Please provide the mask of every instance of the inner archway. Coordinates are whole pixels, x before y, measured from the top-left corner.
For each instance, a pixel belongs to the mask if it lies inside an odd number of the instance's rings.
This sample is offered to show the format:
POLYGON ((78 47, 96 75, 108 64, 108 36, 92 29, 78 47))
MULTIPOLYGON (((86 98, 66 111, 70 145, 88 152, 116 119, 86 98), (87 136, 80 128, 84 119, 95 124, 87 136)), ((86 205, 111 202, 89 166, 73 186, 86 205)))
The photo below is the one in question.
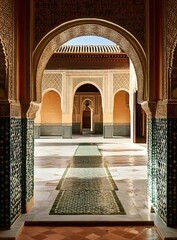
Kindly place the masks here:
POLYGON ((66 42, 75 37, 86 35, 94 35, 104 37, 116 43, 122 49, 127 53, 134 65, 137 77, 138 85, 138 102, 140 103, 146 100, 147 88, 147 75, 145 74, 147 67, 147 61, 145 53, 143 49, 139 43, 131 34, 121 27, 113 23, 100 19, 78 19, 66 23, 58 27, 46 35, 41 41, 36 48, 33 55, 33 70, 34 75, 32 79, 34 79, 33 86, 33 100, 41 103, 41 81, 44 70, 47 63, 50 58, 55 50, 66 42))
POLYGON ((80 85, 75 92, 73 110, 73 133, 77 134, 92 133, 103 134, 103 119, 102 102, 101 95, 98 88, 92 84, 88 83, 87 83, 80 85), (79 107, 78 103, 82 104, 79 107))
MULTIPOLYGON (((34 89, 37 89, 33 96, 35 101, 40 102, 41 100, 41 93, 40 89, 41 79, 46 63, 50 57, 57 48, 68 40, 74 37, 81 35, 99 35, 110 39, 119 44, 122 49, 129 54, 135 67, 136 72, 138 79, 139 102, 146 100, 146 88, 144 83, 146 82, 146 77, 144 73, 146 69, 146 60, 144 52, 138 42, 131 35, 121 28, 111 23, 106 22, 102 20, 90 20, 82 22, 82 23, 78 21, 74 22, 74 26, 68 25, 61 29, 59 26, 58 30, 53 32, 54 35, 49 37, 50 33, 44 40, 43 45, 38 45, 34 53, 35 58, 34 59, 34 70, 35 76, 34 89)), ((80 80, 77 76, 73 77, 73 73, 70 73, 67 77, 64 73, 63 76, 69 81, 66 81, 66 85, 62 86, 62 90, 65 89, 69 89, 69 91, 61 91, 66 95, 64 97, 70 96, 70 98, 67 106, 64 106, 64 100, 62 106, 66 108, 64 110, 65 114, 65 119, 68 120, 67 125, 65 129, 67 131, 71 122, 72 116, 72 112, 69 111, 71 105, 76 112, 78 105, 73 103, 73 94, 75 87, 80 80)), ((107 127, 109 128, 110 115, 112 118, 112 99, 107 100, 108 93, 107 88, 109 88, 110 75, 108 73, 106 78, 98 76, 102 92, 106 93, 105 96, 105 103, 103 107, 103 112, 107 109, 107 114, 106 119, 108 123, 107 127), (110 112, 108 111, 110 108, 110 112)), ((84 79, 80 84, 91 83, 91 78, 97 78, 97 76, 87 76, 87 83, 84 79)), ((89 106, 92 101, 91 101, 90 97, 86 96, 84 100, 78 103, 80 108, 83 103, 89 100, 89 106)), ((81 78, 85 76, 79 76, 81 78)), ((105 152, 107 151, 105 148, 105 152)))

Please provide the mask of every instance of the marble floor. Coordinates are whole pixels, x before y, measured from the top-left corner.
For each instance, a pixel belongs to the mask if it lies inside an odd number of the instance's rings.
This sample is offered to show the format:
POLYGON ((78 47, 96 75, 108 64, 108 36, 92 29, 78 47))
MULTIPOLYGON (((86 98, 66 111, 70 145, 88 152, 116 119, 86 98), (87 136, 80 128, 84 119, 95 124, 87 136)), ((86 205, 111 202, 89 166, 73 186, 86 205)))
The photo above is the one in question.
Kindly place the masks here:
POLYGON ((76 239, 77 240, 125 240, 129 239, 136 240, 158 240, 177 239, 177 229, 166 227, 158 216, 148 210, 147 189, 147 151, 146 144, 132 144, 129 138, 121 138, 105 139, 101 136, 83 135, 81 136, 75 136, 71 139, 64 139, 51 137, 49 138, 43 138, 35 140, 35 165, 34 169, 35 181, 34 204, 33 208, 26 214, 22 214, 9 231, 0 231, 0 239, 31 240, 53 240, 57 239, 70 240, 76 239), (126 212, 126 215, 78 215, 80 216, 49 215, 49 212, 58 193, 56 187, 64 172, 66 167, 73 156, 77 148, 80 143, 96 143, 98 146, 116 184, 118 188, 117 194, 126 212))
POLYGON ((112 139, 106 139, 101 136, 83 135, 75 136, 71 139, 52 138, 42 138, 35 140, 35 167, 34 171, 35 177, 35 192, 34 197, 35 201, 34 206, 31 211, 23 216, 27 225, 35 225, 35 223, 41 223, 45 224, 47 222, 60 224, 74 222, 84 222, 89 223, 93 222, 100 223, 110 223, 129 222, 149 224, 153 223, 154 215, 148 210, 147 191, 147 153, 146 144, 132 144, 129 138, 124 138, 120 137, 112 139), (56 187, 63 174, 66 167, 73 156, 79 144, 80 143, 96 143, 100 151, 119 190, 117 193, 120 200, 125 210, 126 215, 49 215, 50 210, 58 193, 56 187))

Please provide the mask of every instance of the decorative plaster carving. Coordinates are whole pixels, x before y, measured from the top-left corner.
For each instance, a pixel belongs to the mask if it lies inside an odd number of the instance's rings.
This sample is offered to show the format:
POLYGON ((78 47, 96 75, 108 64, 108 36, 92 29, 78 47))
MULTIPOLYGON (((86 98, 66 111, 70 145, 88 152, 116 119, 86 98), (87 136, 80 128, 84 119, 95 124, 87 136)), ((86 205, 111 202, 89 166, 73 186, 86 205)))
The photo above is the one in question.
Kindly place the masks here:
POLYGON ((146 101, 146 102, 141 103, 141 105, 146 114, 149 119, 150 117, 150 119, 155 117, 156 111, 156 102, 150 102, 146 101))
POLYGON ((13 37, 14 29, 14 25, 13 20, 14 16, 13 9, 13 0, 2 0, 4 1, 0 1, 0 34, 4 49, 4 51, 6 58, 6 70, 7 76, 8 94, 8 98, 12 100, 16 100, 16 84, 14 74, 14 44, 14 35, 13 37))
POLYGON ((165 1, 166 3, 166 14, 167 12, 166 19, 166 25, 165 23, 166 30, 165 28, 166 34, 166 55, 164 61, 165 62, 167 62, 166 66, 168 75, 167 74, 168 80, 168 86, 167 86, 165 91, 169 99, 170 98, 171 98, 171 75, 171 71, 173 64, 173 58, 175 49, 177 45, 177 14, 176 16, 177 8, 177 2, 172 0, 165 1), (168 90, 169 88, 169 92, 168 90))
MULTIPOLYGON (((116 23, 126 29, 138 39, 145 48, 146 30, 146 0, 128 0, 109 0, 105 1, 101 0, 81 0, 83 1, 77 0, 74 1, 70 0, 59 0, 61 1, 55 0, 34 0, 35 14, 35 20, 34 24, 35 36, 35 45, 49 32, 53 29, 62 24, 73 19, 86 18, 97 18, 102 19, 116 23)), ((90 33, 92 33, 94 26, 90 26, 90 33)))
POLYGON ((59 93, 61 97, 62 94, 62 74, 46 73, 44 73, 42 81, 42 93, 48 89, 52 89, 50 88, 56 89, 59 93))
MULTIPOLYGON (((40 89, 37 93, 37 102, 41 102, 41 95, 39 95, 41 87, 41 81, 44 69, 49 59, 55 50, 61 45, 67 41, 75 37, 86 35, 92 35, 101 36, 109 39, 116 43, 128 54, 131 59, 134 66, 137 77, 138 87, 138 102, 140 103, 146 99, 147 87, 147 80, 145 75, 144 75, 146 63, 146 59, 145 54, 141 47, 137 44, 136 48, 139 48, 139 56, 137 53, 137 49, 135 49, 128 39, 129 37, 128 32, 126 37, 117 31, 112 28, 110 23, 110 27, 104 26, 103 25, 94 23, 90 24, 82 24, 74 27, 70 27, 70 28, 62 32, 57 35, 50 41, 48 43, 42 52, 38 63, 35 69, 37 69, 36 75, 34 77, 36 84, 36 89, 40 89), (143 61, 143 66, 142 64, 143 61)), ((38 46, 34 53, 35 58, 35 52, 41 51, 38 46)))
POLYGON ((34 102, 32 102, 31 101, 30 106, 27 112, 27 117, 30 118, 35 118, 36 116, 36 114, 39 109, 40 105, 34 102))
POLYGON ((157 103, 156 112, 156 116, 154 117, 159 118, 167 118, 167 103, 169 102, 165 101, 158 101, 157 103))
POLYGON ((11 103, 10 104, 10 117, 17 117, 21 118, 21 106, 19 102, 13 102, 11 103))
POLYGON ((113 74, 113 93, 115 94, 118 90, 123 89, 125 89, 129 91, 129 73, 115 73, 117 74, 113 74))

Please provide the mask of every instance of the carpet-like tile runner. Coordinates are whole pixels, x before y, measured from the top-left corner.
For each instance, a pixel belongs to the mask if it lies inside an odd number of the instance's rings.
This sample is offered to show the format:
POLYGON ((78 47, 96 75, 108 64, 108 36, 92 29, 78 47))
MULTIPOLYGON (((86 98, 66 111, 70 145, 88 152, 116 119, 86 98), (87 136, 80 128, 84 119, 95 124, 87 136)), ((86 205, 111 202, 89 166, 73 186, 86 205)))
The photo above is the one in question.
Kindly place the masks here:
POLYGON ((96 144, 80 144, 76 151, 72 161, 68 166, 65 171, 56 189, 60 192, 55 200, 50 213, 52 215, 84 215, 82 214, 91 215, 98 215, 125 214, 123 207, 117 196, 116 191, 118 190, 116 185, 105 163, 103 162, 101 153, 98 148, 96 144))

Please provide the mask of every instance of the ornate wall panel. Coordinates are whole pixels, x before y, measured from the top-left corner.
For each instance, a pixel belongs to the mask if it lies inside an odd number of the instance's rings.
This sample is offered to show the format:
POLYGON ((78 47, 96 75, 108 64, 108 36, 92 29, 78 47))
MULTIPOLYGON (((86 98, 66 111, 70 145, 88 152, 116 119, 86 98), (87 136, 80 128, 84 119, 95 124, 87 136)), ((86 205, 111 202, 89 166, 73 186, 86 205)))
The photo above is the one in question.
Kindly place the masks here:
MULTIPOLYGON (((36 61, 36 71, 34 74, 34 83, 35 89, 41 89, 41 84, 43 72, 48 61, 56 49, 65 42, 75 37, 86 35, 96 35, 107 38, 118 44, 128 55, 132 61, 134 65, 135 71, 137 76, 138 88, 138 104, 146 100, 147 96, 147 75, 144 74, 146 70, 146 58, 145 53, 139 44, 136 39, 132 39, 131 35, 124 32, 126 37, 122 34, 119 26, 116 26, 117 31, 112 28, 116 27, 109 22, 109 27, 107 27, 108 23, 102 20, 94 20, 94 24, 90 19, 83 24, 81 20, 75 20, 73 27, 68 28, 64 31, 61 30, 64 28, 59 27, 55 33, 57 35, 53 36, 53 32, 46 37, 41 44, 47 44, 42 52, 40 46, 34 51, 34 58, 36 61), (48 43, 46 43, 51 37, 53 37, 48 43), (40 53, 39 55, 37 54, 38 50, 40 53), (132 40, 134 43, 132 45, 132 40)), ((34 101, 41 102, 40 90, 36 94, 34 101)))
POLYGON ((25 207, 27 202, 28 202, 32 199, 34 190, 34 137, 33 139, 34 133, 34 119, 22 119, 22 148, 23 150, 22 155, 22 160, 23 164, 22 169, 22 190, 23 188, 22 197, 22 209, 24 213, 25 211, 25 207))
POLYGON ((1 207, 0 208, 0 227, 9 227, 10 223, 10 213, 9 209, 10 203, 10 190, 9 186, 10 184, 9 169, 10 149, 9 138, 10 140, 10 129, 9 131, 10 119, 8 118, 0 118, 0 154, 1 152, 0 169, 4 171, 0 171, 0 197, 1 195, 0 203, 1 207))
POLYGON ((167 12, 166 19, 166 27, 167 45, 167 61, 168 65, 167 65, 168 67, 171 62, 172 64, 173 52, 175 48, 175 44, 176 46, 177 40, 175 43, 175 41, 177 34, 177 14, 176 16, 177 8, 177 2, 173 0, 167 0, 166 3, 166 14, 167 12))
POLYGON ((155 125, 153 131, 153 136, 155 133, 156 137, 156 141, 154 144, 156 167, 156 210, 159 216, 166 222, 167 222, 167 119, 155 119, 155 125))
POLYGON ((20 214, 21 212, 21 197, 22 191, 21 184, 22 184, 21 180, 22 174, 21 176, 22 158, 22 145, 21 126, 21 119, 11 118, 11 127, 10 154, 10 202, 11 224, 13 223, 20 214))
POLYGON ((13 0, 2 0, 4 1, 0 1, 0 37, 3 44, 4 50, 6 57, 6 68, 7 74, 8 80, 7 78, 8 84, 9 94, 9 99, 15 99, 16 97, 15 90, 16 92, 16 84, 14 84, 14 51, 14 34, 13 36, 14 30, 14 26, 13 19, 14 15, 13 10, 13 0))
POLYGON ((0 163, 1 167, 0 178, 0 193, 1 197, 0 220, 0 227, 4 227, 9 228, 16 219, 21 213, 21 190, 22 192, 21 184, 21 169, 22 163, 21 159, 22 155, 22 150, 21 146, 22 142, 21 133, 21 119, 11 118, 0 118, 0 145, 1 159, 0 163))
POLYGON ((108 1, 100 0, 74 0, 76 1, 68 0, 69 1, 61 0, 35 0, 35 46, 45 34, 54 28, 63 23, 74 19, 83 18, 98 18, 107 20, 115 23, 121 26, 126 29, 134 35, 139 41, 145 47, 145 43, 146 33, 145 31, 146 27, 145 23, 146 15, 146 1, 144 0, 107 0, 108 1))
POLYGON ((176 169, 177 157, 177 150, 176 146, 177 134, 177 119, 173 118, 154 118, 148 120, 148 186, 150 199, 156 211, 166 224, 173 227, 177 225, 177 197, 177 173, 176 169))
POLYGON ((156 132, 155 119, 152 118, 151 120, 149 117, 148 122, 148 140, 147 144, 148 152, 148 193, 149 193, 148 195, 150 199, 152 205, 156 208, 157 201, 156 198, 156 157, 156 135, 152 133, 156 132))
MULTIPOLYGON (((177 14, 176 16, 177 8, 177 2, 172 0, 166 0, 165 3, 166 17, 164 20, 165 22, 165 30, 166 38, 162 39, 164 40, 164 46, 166 46, 166 55, 164 55, 164 59, 163 59, 165 66, 164 70, 165 69, 166 70, 164 75, 165 77, 167 72, 167 82, 168 86, 166 86, 166 92, 170 89, 171 73, 172 69, 174 52, 177 45, 177 14)), ((171 97, 171 92, 169 97, 167 92, 168 99, 169 98, 171 97)), ((164 76, 164 80, 165 82, 165 78, 164 76)))
POLYGON ((42 94, 45 90, 50 89, 52 88, 57 90, 60 94, 61 96, 62 94, 62 74, 45 73, 44 73, 42 81, 42 94))
POLYGON ((123 89, 127 89, 125 90, 129 91, 129 87, 130 83, 129 82, 129 77, 130 79, 129 73, 116 73, 118 74, 113 74, 113 89, 114 95, 118 90, 123 89))
POLYGON ((168 129, 167 133, 168 137, 168 147, 167 151, 168 161, 167 178, 168 188, 168 193, 167 198, 168 196, 167 203, 168 205, 167 212, 168 210, 167 214, 168 224, 171 226, 177 226, 177 168, 177 149, 176 145, 177 137, 177 119, 175 118, 168 118, 168 129))

